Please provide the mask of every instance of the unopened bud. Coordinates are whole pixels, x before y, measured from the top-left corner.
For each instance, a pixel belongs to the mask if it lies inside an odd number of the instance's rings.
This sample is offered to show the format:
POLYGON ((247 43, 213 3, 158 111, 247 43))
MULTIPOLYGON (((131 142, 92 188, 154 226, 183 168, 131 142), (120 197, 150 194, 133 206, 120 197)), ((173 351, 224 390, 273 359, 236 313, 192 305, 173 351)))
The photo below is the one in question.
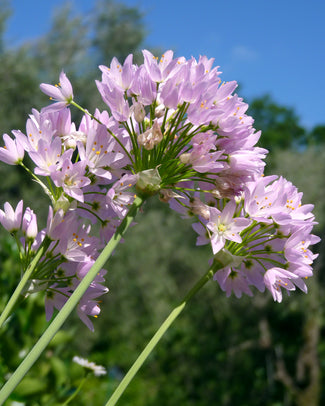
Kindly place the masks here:
POLYGON ((34 240, 38 232, 37 221, 37 219, 35 213, 28 207, 27 207, 22 220, 22 228, 23 232, 29 240, 34 240))
POLYGON ((210 191, 211 194, 218 199, 227 198, 232 198, 235 194, 234 186, 231 182, 231 178, 229 176, 229 179, 222 178, 218 178, 215 182, 216 188, 210 191))
POLYGON ((194 197, 193 201, 192 201, 190 206, 191 210, 194 214, 202 217, 207 220, 209 220, 210 216, 210 214, 209 207, 200 200, 199 198, 195 197, 194 197))
POLYGON ((153 141, 152 134, 152 129, 150 128, 143 133, 138 135, 137 139, 140 146, 142 146, 147 150, 152 150, 154 147, 155 146, 153 141))
POLYGON ((157 121, 156 119, 153 124, 153 137, 155 144, 155 145, 160 143, 162 141, 163 137, 163 135, 160 126, 157 121))
POLYGON ((64 137, 64 144, 66 148, 70 148, 75 149, 77 145, 77 142, 81 142, 84 145, 86 145, 87 139, 87 134, 81 131, 75 131, 70 134, 64 137))
POLYGON ((179 156, 180 162, 184 164, 188 164, 190 161, 191 154, 189 153, 184 153, 179 156))
POLYGON ((184 200, 184 196, 180 195, 169 189, 161 189, 159 193, 159 200, 165 203, 168 203, 170 199, 175 198, 183 198, 184 200))
POLYGON ((31 280, 30 280, 28 285, 24 288, 23 293, 24 297, 28 297, 29 295, 37 292, 44 291, 44 290, 46 286, 46 282, 43 280, 37 279, 33 279, 31 280))
POLYGON ((141 103, 137 102, 135 102, 132 107, 133 112, 135 120, 139 123, 143 121, 146 115, 146 113, 144 107, 141 103))
POLYGON ((155 109, 155 117, 158 118, 163 117, 165 113, 166 109, 164 105, 165 104, 159 104, 155 109))
POLYGON ((147 130, 143 133, 138 135, 138 141, 139 145, 143 146, 146 150, 150 150, 154 148, 154 146, 160 143, 163 138, 163 133, 162 135, 161 129, 157 121, 155 120, 152 127, 147 130))
POLYGON ((65 140, 64 145, 66 149, 75 149, 77 145, 76 140, 72 138, 70 138, 65 140))

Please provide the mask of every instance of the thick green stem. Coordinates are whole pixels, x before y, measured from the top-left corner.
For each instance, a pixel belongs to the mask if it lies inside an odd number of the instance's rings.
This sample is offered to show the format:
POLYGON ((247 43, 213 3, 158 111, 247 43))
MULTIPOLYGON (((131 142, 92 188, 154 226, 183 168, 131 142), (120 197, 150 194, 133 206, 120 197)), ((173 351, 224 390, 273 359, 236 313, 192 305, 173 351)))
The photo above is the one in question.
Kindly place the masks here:
POLYGON ((142 352, 124 377, 108 401, 105 406, 114 406, 117 402, 131 381, 157 344, 171 325, 183 310, 190 299, 209 281, 217 270, 222 268, 227 264, 215 260, 211 268, 199 279, 177 307, 175 307, 156 332, 142 352))
POLYGON ((103 267, 109 258, 133 220, 143 202, 142 197, 136 197, 127 215, 118 228, 116 232, 99 256, 93 266, 87 274, 82 280, 74 292, 35 345, 20 365, 0 391, 0 405, 2 405, 33 365, 58 331, 61 327, 72 311, 76 306, 91 283, 97 274, 103 267))
POLYGON ((45 252, 48 247, 50 240, 46 240, 39 249, 35 256, 23 275, 23 276, 9 300, 2 313, 0 317, 0 328, 9 316, 13 309, 17 301, 24 289, 27 283, 31 278, 34 271, 41 258, 45 252))

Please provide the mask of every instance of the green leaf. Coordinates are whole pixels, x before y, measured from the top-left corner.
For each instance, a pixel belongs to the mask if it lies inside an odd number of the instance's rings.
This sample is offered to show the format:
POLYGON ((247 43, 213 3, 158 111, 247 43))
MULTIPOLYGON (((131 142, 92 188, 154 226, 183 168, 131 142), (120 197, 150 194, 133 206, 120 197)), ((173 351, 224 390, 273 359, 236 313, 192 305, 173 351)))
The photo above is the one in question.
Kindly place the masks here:
POLYGON ((67 372, 67 368, 65 364, 60 358, 54 356, 49 359, 51 366, 52 371, 55 376, 56 382, 57 385, 60 386, 67 380, 68 376, 67 372))

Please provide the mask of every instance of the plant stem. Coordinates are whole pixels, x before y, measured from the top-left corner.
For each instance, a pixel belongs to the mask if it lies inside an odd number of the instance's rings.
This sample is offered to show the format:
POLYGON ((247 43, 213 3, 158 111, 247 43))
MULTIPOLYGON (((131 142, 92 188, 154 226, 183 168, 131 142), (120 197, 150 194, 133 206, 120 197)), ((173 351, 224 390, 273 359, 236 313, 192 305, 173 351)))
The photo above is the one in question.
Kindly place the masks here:
POLYGON ((27 268, 23 275, 23 276, 9 300, 2 313, 0 317, 0 328, 6 320, 10 314, 17 301, 29 279, 30 279, 39 261, 48 247, 50 242, 49 240, 44 240, 44 242, 41 246, 30 264, 27 268))
POLYGON ((57 315, 32 349, 0 391, 0 405, 2 405, 33 365, 63 324, 78 303, 89 286, 97 274, 103 267, 114 250, 122 237, 132 222, 143 202, 143 198, 137 196, 128 213, 106 246, 101 253, 92 267, 82 280, 74 292, 57 315))
POLYGON ((108 401, 105 406, 114 406, 117 402, 133 378, 167 330, 183 310, 190 299, 209 281, 217 270, 223 268, 226 264, 215 260, 211 268, 199 279, 185 296, 181 303, 176 307, 172 311, 161 325, 149 342, 132 366, 122 380, 108 401))
POLYGON ((62 405, 63 406, 67 406, 77 395, 80 391, 86 380, 88 376, 88 373, 81 381, 78 387, 77 388, 72 394, 62 405))

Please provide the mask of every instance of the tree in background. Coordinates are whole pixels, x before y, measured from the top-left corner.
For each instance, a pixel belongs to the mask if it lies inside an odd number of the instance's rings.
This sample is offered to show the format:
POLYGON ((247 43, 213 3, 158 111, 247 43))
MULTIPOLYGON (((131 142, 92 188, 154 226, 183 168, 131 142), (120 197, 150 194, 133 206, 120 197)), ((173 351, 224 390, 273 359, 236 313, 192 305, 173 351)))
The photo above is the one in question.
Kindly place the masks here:
MULTIPOLYGON (((94 82, 100 75, 98 67, 99 62, 110 56, 105 49, 120 49, 122 58, 126 55, 141 48, 144 40, 144 32, 142 16, 138 9, 108 0, 97 2, 92 12, 87 16, 78 14, 70 3, 65 4, 54 13, 53 20, 48 32, 42 37, 32 41, 27 41, 14 48, 4 44, 0 57, 0 120, 2 133, 6 133, 14 129, 20 129, 24 132, 28 113, 33 108, 39 109, 46 104, 47 98, 39 89, 39 82, 55 83, 60 72, 64 70, 69 76, 79 97, 78 102, 92 111, 97 107, 101 109, 105 108, 103 102, 99 100, 96 86, 94 82), (114 35, 120 26, 120 33, 128 27, 128 35, 114 35)), ((4 181, 0 186, 0 192, 4 202, 18 195, 17 184, 23 194, 26 189, 27 202, 40 212, 47 202, 39 199, 38 188, 29 178, 16 167, 9 171, 6 167, 0 166, 0 174, 4 181)), ((4 41, 5 26, 10 13, 10 0, 1 0, 0 17, 0 44, 4 41)))
POLYGON ((96 66, 100 64, 109 64, 113 57, 115 57, 122 62, 130 54, 130 50, 142 59, 139 46, 144 42, 147 33, 143 21, 144 13, 137 8, 129 7, 122 3, 118 3, 111 0, 99 0, 96 6, 93 18, 94 36, 91 44, 93 49, 96 66))
POLYGON ((94 64, 88 60, 91 41, 89 37, 90 33, 89 21, 85 20, 83 15, 77 14, 70 3, 66 3, 60 8, 56 9, 52 19, 52 23, 48 32, 42 37, 34 41, 29 44, 29 53, 38 69, 41 80, 50 80, 54 83, 57 80, 58 74, 62 69, 69 75, 73 75, 73 79, 80 77, 94 68, 94 64))
POLYGON ((145 39, 146 32, 143 21, 143 14, 137 7, 131 7, 109 0, 101 0, 97 2, 93 10, 86 16, 78 13, 69 2, 56 10, 49 30, 44 36, 13 48, 4 43, 4 35, 6 22, 10 14, 10 0, 1 0, 0 19, 0 96, 1 108, 0 113, 1 131, 6 132, 13 128, 19 128, 23 130, 26 122, 26 114, 32 107, 41 108, 46 102, 46 98, 39 89, 39 82, 54 83, 62 69, 68 74, 81 100, 91 111, 98 107, 99 101, 94 80, 99 78, 100 74, 98 64, 109 64, 112 57, 116 56, 122 60, 131 52, 139 55, 145 39))
MULTIPOLYGON (((292 108, 280 106, 272 100, 271 96, 267 95, 256 99, 250 104, 250 110, 255 120, 256 127, 263 130, 260 145, 274 152, 269 157, 268 164, 266 170, 273 173, 280 174, 294 183, 299 189, 304 191, 304 202, 315 202, 315 216, 319 223, 316 229, 318 234, 324 239, 325 188, 324 179, 325 168, 324 164, 325 154, 324 144, 325 136, 324 125, 318 125, 311 129, 304 129, 299 122, 299 118, 292 108)), ((301 329, 298 336, 305 338, 297 348, 295 357, 290 362, 286 356, 287 350, 283 345, 278 345, 270 338, 270 346, 275 347, 275 360, 274 367, 276 371, 275 376, 286 388, 286 397, 299 406, 321 404, 324 394, 321 394, 321 359, 324 350, 321 345, 320 336, 323 325, 323 314, 322 309, 324 305, 324 279, 321 274, 324 269, 324 259, 321 253, 316 268, 315 276, 309 285, 312 294, 305 298, 298 298, 302 301, 298 304, 301 314, 301 329)), ((268 327, 269 332, 275 337, 274 331, 268 327)), ((323 242, 318 251, 323 252, 323 242)))
POLYGON ((317 147, 318 145, 323 144, 325 143, 325 125, 317 125, 309 132, 308 143, 309 145, 313 145, 317 147))
POLYGON ((6 24, 9 17, 11 13, 8 0, 1 0, 0 3, 0 11, 1 9, 0 18, 0 56, 4 51, 4 41, 3 37, 6 30, 6 24))
POLYGON ((250 113, 255 120, 254 125, 257 129, 261 129, 263 134, 260 140, 261 145, 270 151, 274 151, 275 148, 284 149, 291 148, 295 148, 306 144, 306 131, 299 123, 299 119, 293 109, 288 107, 278 105, 275 101, 273 101, 270 95, 265 95, 252 100, 249 109, 250 113))

